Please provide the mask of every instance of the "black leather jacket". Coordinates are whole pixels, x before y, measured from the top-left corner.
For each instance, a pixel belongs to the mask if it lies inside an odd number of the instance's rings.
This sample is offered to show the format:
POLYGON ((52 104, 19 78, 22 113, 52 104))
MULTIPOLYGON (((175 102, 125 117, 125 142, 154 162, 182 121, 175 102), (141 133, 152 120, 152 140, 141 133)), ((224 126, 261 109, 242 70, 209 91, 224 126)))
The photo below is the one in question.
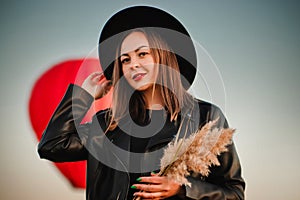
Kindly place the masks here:
MULTIPOLYGON (((38 152, 41 157, 56 162, 65 162, 72 161, 87 160, 87 176, 86 199, 91 200, 102 199, 106 200, 127 199, 127 194, 130 187, 129 175, 122 163, 127 161, 114 154, 106 150, 106 156, 101 155, 101 160, 97 154, 101 150, 105 150, 105 141, 103 137, 108 138, 108 141, 112 142, 124 149, 129 149, 130 139, 120 129, 116 129, 103 135, 97 133, 101 125, 104 130, 106 126, 105 119, 105 111, 98 112, 93 118, 92 122, 87 124, 79 124, 93 101, 93 97, 84 90, 76 85, 70 85, 65 95, 53 115, 48 125, 38 146, 38 152), (108 166, 105 161, 111 161, 108 166)), ((211 167, 211 172, 209 176, 204 178, 197 174, 193 174, 187 179, 192 183, 192 187, 186 186, 184 195, 170 198, 168 199, 184 199, 188 200, 193 199, 213 199, 215 200, 244 199, 245 182, 241 176, 241 168, 237 153, 233 143, 228 148, 228 152, 223 153, 219 156, 220 166, 211 167)), ((216 106, 199 100, 200 126, 217 117, 221 117, 220 123, 224 127, 228 126, 225 118, 220 110, 216 106)), ((157 136, 150 140, 145 151, 149 151, 164 146, 174 138, 174 132, 157 136)))

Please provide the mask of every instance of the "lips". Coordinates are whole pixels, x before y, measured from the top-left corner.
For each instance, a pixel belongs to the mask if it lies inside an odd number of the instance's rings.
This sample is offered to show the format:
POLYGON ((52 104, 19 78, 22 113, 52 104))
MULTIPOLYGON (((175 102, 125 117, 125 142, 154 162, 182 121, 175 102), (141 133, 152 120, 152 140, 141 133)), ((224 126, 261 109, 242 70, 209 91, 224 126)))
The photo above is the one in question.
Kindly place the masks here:
POLYGON ((133 80, 138 81, 142 79, 146 74, 147 73, 137 73, 133 75, 132 78, 133 80))

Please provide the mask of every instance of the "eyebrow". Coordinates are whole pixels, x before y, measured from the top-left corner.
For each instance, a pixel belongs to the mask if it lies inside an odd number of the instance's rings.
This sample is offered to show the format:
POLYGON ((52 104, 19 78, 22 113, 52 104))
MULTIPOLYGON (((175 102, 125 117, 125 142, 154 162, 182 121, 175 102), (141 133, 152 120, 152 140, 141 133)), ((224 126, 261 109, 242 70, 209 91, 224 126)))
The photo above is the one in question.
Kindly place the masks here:
MULTIPOLYGON (((145 48, 143 47, 149 48, 149 46, 143 45, 134 50, 134 52, 138 52, 141 48, 145 48)), ((123 53, 125 54, 121 54, 120 56, 128 56, 128 53, 123 53)))

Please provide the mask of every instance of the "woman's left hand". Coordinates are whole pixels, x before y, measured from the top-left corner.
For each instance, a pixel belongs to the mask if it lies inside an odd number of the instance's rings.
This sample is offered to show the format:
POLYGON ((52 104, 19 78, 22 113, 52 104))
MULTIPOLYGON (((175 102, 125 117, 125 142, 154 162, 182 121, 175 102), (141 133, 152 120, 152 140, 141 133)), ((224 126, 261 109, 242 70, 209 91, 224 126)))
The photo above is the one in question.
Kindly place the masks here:
POLYGON ((133 187, 136 187, 137 190, 142 190, 133 194, 136 196, 138 196, 144 199, 164 199, 175 195, 179 193, 181 188, 180 184, 164 176, 159 176, 154 174, 150 174, 152 175, 148 177, 140 177, 140 180, 141 184, 134 184, 133 187))

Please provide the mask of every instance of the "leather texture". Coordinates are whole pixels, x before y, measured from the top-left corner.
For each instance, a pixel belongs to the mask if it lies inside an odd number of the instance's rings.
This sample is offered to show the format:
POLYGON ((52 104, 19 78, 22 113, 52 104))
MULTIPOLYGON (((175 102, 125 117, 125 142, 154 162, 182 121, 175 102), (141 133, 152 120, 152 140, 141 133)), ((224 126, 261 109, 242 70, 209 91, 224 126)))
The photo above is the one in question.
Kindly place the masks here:
MULTIPOLYGON (((105 149, 108 141, 125 150, 130 150, 130 137, 118 128, 105 134, 99 134, 99 128, 106 130, 107 125, 105 115, 107 110, 98 112, 93 118, 92 123, 81 124, 82 119, 89 108, 93 101, 93 97, 83 89, 78 86, 71 84, 68 88, 62 100, 53 115, 48 125, 38 146, 38 152, 41 158, 47 159, 56 162, 67 162, 83 160, 87 160, 87 178, 86 199, 91 200, 102 199, 106 200, 127 199, 131 199, 127 195, 130 189, 130 175, 124 165, 131 158, 121 157, 113 154, 105 149), (99 157, 96 152, 101 152, 101 163, 99 157), (105 159, 110 162, 110 165, 105 165, 105 159)), ((191 187, 185 186, 183 195, 169 198, 175 200, 184 199, 188 200, 195 199, 204 200, 208 199, 219 200, 229 200, 244 199, 245 183, 241 175, 241 165, 233 142, 232 144, 228 146, 228 151, 218 156, 221 166, 214 166, 210 168, 211 172, 209 176, 205 178, 198 174, 194 173, 187 179, 192 183, 191 187)), ((199 107, 200 117, 198 127, 203 125, 209 121, 219 117, 219 126, 224 128, 228 127, 227 121, 219 108, 209 103, 197 100, 199 107)), ((151 138, 147 146, 146 151, 152 151, 164 147, 173 139, 176 133, 172 128, 164 134, 158 134, 151 138)), ((126 118, 119 123, 126 123, 126 118)), ((149 175, 150 173, 142 173, 142 175, 149 175)))

